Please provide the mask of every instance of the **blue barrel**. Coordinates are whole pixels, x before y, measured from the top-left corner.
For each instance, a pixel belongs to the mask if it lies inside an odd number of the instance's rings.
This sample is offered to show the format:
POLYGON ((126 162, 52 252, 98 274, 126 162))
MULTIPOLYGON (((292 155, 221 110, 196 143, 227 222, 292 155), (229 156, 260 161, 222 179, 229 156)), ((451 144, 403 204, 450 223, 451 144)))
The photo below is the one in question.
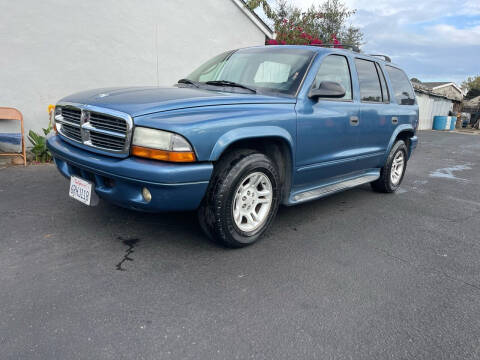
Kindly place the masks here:
MULTIPOLYGON (((446 116, 434 116, 433 125, 433 130, 451 130, 452 122, 452 117, 446 116)), ((452 125, 455 126, 455 123, 452 125)))
POLYGON ((457 118, 456 116, 451 116, 451 121, 450 130, 455 130, 457 118))

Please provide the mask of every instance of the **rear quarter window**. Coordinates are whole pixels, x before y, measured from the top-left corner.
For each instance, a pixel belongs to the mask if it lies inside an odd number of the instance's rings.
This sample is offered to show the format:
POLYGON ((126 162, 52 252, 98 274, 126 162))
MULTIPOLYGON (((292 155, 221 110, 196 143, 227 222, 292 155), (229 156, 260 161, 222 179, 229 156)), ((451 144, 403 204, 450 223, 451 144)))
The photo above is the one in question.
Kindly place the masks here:
POLYGON ((415 105, 415 95, 412 87, 409 80, 405 73, 401 70, 387 65, 386 68, 392 86, 393 94, 395 101, 400 105, 415 105))

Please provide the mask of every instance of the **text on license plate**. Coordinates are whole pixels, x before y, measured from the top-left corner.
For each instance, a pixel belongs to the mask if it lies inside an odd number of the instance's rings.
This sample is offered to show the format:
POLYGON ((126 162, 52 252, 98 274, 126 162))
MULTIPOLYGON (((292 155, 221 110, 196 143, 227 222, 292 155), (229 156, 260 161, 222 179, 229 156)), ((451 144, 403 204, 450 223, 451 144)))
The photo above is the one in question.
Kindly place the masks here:
POLYGON ((89 206, 91 201, 92 183, 91 182, 75 176, 71 176, 69 195, 71 197, 89 206))

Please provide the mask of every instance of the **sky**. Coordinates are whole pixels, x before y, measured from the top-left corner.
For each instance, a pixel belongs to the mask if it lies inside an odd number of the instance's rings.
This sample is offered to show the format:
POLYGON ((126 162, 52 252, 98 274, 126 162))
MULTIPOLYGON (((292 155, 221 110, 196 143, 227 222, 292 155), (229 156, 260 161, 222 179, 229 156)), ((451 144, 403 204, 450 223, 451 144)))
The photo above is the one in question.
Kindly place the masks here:
MULTIPOLYGON (((364 35, 364 44, 361 50, 366 53, 379 53, 389 55, 393 61, 403 67, 410 77, 415 77, 425 82, 430 81, 452 81, 459 84, 469 76, 480 75, 480 0, 343 0, 348 7, 358 12, 348 20, 355 26, 360 27, 364 35)), ((313 4, 319 4, 322 0, 292 0, 293 5, 306 8, 313 4)))

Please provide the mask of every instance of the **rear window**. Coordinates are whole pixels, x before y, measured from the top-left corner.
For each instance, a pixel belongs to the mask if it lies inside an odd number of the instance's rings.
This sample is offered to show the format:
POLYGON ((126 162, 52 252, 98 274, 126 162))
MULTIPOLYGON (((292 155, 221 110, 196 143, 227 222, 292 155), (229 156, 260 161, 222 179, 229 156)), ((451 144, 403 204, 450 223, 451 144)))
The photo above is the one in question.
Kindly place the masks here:
POLYGON ((391 66, 386 66, 387 73, 388 73, 393 90, 393 95, 396 101, 400 105, 415 105, 415 97, 413 89, 406 75, 402 70, 395 68, 391 66))
POLYGON ((376 68, 375 63, 371 61, 356 58, 355 62, 359 80, 361 101, 368 102, 382 102, 382 93, 381 86, 378 74, 376 68))

